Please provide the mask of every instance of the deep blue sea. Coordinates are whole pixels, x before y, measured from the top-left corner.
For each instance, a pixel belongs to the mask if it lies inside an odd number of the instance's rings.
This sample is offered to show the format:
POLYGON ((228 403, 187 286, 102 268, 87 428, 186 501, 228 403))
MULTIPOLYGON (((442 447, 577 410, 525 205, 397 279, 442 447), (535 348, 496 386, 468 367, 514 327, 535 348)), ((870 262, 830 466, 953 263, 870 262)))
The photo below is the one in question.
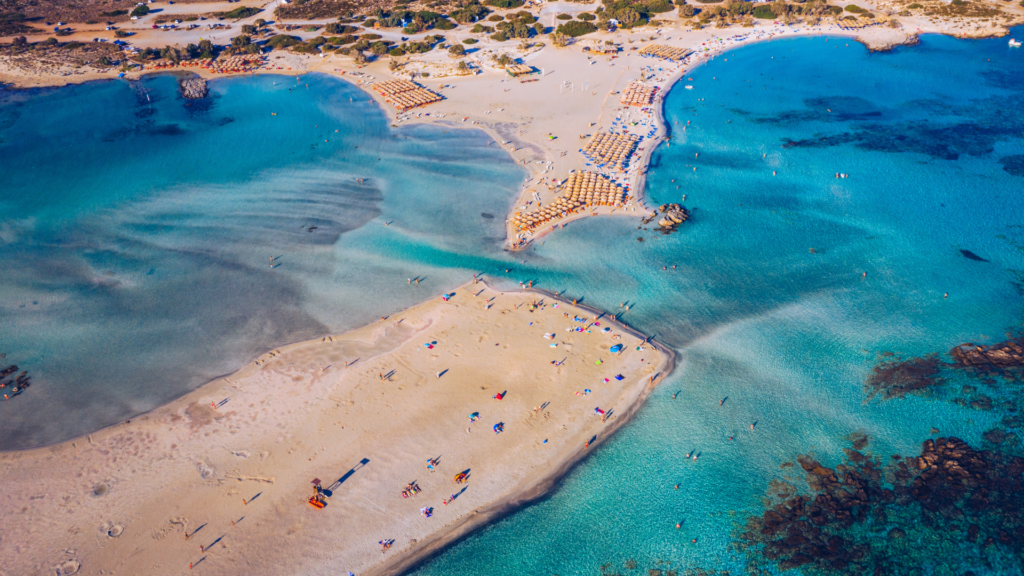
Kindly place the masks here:
MULTIPOLYGON (((967 41, 935 36, 889 53, 870 53, 857 42, 824 37, 773 41, 737 49, 691 72, 693 91, 672 90, 664 104, 673 139, 656 152, 646 190, 656 204, 684 200, 694 216, 675 234, 663 236, 621 217, 580 221, 518 255, 502 251, 503 218, 525 173, 480 132, 434 127, 389 128, 383 115, 357 88, 323 75, 226 79, 211 83, 213 98, 191 105, 178 97, 172 76, 26 92, 0 91, 0 241, 6 261, 0 292, 0 353, 33 375, 33 388, 0 407, 0 448, 25 448, 67 439, 160 405, 282 343, 354 328, 455 286, 481 271, 507 287, 525 279, 611 311, 630 301, 624 320, 677 349, 680 367, 654 393, 638 417, 572 472, 553 495, 469 537, 417 569, 416 575, 495 574, 579 575, 757 569, 778 570, 774 560, 734 546, 749 518, 764 514, 768 489, 786 482, 807 490, 797 455, 810 455, 829 468, 842 462, 852 433, 867 434, 871 454, 917 456, 934 428, 981 448, 993 426, 1014 433, 1013 408, 971 409, 937 397, 868 401, 863 384, 884 351, 907 357, 945 351, 962 342, 995 343, 1022 325, 1024 266, 1024 52, 1008 48, 1005 39, 967 41)), ((917 519, 914 505, 896 503, 868 523, 833 529, 853 550, 861 540, 876 542, 865 557, 902 574, 1021 574, 1021 554, 1009 548, 962 543, 954 550, 938 521, 917 519)), ((1011 525, 996 513, 983 529, 1011 525)), ((805 574, 829 571, 808 563, 805 574)))

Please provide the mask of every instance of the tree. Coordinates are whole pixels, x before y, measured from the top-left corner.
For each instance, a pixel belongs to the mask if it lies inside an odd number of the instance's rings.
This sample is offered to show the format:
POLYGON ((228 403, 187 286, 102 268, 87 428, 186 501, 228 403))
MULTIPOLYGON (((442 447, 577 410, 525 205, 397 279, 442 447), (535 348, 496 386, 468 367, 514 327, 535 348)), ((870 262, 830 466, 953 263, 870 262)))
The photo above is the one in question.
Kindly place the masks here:
POLYGON ((14 46, 19 47, 25 47, 27 44, 27 38, 24 36, 20 36, 14 38, 12 42, 14 46))
POLYGON ((242 34, 249 35, 254 35, 257 31, 256 26, 252 25, 243 25, 241 29, 242 34))
POLYGON ((678 7, 678 12, 681 17, 689 18, 694 16, 696 11, 693 5, 685 4, 678 7))
POLYGON ((148 5, 144 4, 137 6, 131 11, 130 16, 135 17, 141 17, 146 15, 150 13, 150 9, 148 5))
POLYGON ((550 35, 552 42, 554 46, 560 48, 564 47, 568 45, 568 37, 560 32, 556 31, 550 35))
POLYGON ((364 64, 367 62, 367 58, 363 52, 358 50, 353 50, 353 58, 356 64, 364 64))
POLYGON ((506 67, 509 65, 514 63, 514 59, 510 57, 507 53, 503 53, 498 57, 497 62, 499 66, 506 67))
POLYGON ((389 51, 388 45, 382 42, 377 42, 370 47, 372 53, 378 56, 385 54, 389 51))
POLYGON ((465 55, 465 49, 463 45, 459 44, 455 44, 448 48, 448 53, 453 57, 460 57, 465 55))
POLYGON ((110 59, 106 56, 105 55, 100 57, 97 61, 98 64, 102 66, 110 66, 112 63, 110 59))
POLYGON ((261 28, 266 25, 267 21, 261 18, 256 20, 255 19, 254 23, 257 28, 261 28))
POLYGON ((232 47, 243 48, 251 43, 251 37, 243 34, 232 39, 232 47))
POLYGON ((200 51, 199 47, 193 43, 189 43, 185 49, 185 53, 188 59, 194 59, 199 55, 200 51))
POLYGON ((458 64, 457 69, 461 72, 465 72, 469 70, 468 66, 464 60, 460 60, 458 64))
POLYGON ((389 70, 393 72, 397 71, 400 67, 401 66, 399 62, 395 59, 392 59, 389 63, 389 70))
POLYGON ((199 44, 200 58, 206 59, 215 57, 215 48, 212 42, 208 39, 202 39, 199 44))

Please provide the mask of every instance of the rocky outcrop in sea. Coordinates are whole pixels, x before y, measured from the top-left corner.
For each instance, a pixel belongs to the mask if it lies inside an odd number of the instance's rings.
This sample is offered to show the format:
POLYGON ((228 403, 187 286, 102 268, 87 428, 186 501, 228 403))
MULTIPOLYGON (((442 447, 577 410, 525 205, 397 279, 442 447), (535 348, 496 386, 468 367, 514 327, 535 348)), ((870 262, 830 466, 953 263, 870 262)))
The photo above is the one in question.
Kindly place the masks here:
POLYGON ((183 96, 187 99, 195 100, 204 98, 208 95, 209 91, 207 84, 202 78, 196 77, 192 77, 183 80, 179 83, 179 87, 183 96))

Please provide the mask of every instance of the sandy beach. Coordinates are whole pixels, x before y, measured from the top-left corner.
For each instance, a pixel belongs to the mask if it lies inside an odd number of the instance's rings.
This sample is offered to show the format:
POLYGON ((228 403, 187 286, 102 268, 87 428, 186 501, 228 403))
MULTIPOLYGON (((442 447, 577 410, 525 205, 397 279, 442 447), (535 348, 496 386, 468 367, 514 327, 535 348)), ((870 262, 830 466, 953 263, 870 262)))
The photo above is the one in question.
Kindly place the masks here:
POLYGON ((0 507, 4 522, 0 574, 185 574, 191 565, 215 574, 394 574, 410 566, 464 534, 549 491, 572 466, 629 419, 652 388, 672 369, 673 355, 603 316, 539 292, 498 292, 481 282, 467 285, 355 331, 284 346, 166 406, 80 439, 43 449, 0 454, 0 481, 5 487, 0 507), (331 494, 322 510, 309 504, 316 479, 331 494), (469 477, 461 485, 453 479, 461 472, 469 477), (394 541, 384 553, 379 541, 394 541), (411 484, 417 493, 402 496, 411 484))

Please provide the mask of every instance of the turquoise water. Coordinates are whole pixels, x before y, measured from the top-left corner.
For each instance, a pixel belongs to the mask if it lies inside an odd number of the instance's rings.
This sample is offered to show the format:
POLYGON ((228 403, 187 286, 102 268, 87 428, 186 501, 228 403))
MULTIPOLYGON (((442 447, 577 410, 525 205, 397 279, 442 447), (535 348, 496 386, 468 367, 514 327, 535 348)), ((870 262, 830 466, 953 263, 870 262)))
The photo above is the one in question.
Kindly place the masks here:
POLYGON ((461 283, 473 272, 496 273, 500 285, 526 279, 610 311, 632 302, 624 320, 679 350, 679 369, 653 395, 637 419, 572 472, 552 496, 485 529, 422 565, 415 574, 598 574, 674 568, 742 570, 746 559, 730 548, 734 527, 764 510, 761 499, 771 480, 797 475, 779 466, 807 452, 833 467, 852 432, 867 433, 875 453, 915 455, 932 426, 973 443, 1002 416, 917 398, 866 403, 862 383, 883 350, 914 356, 968 341, 995 342, 1021 323, 1024 204, 1014 158, 1024 152, 1024 56, 1007 48, 1005 40, 967 41, 926 37, 919 46, 873 55, 857 43, 823 38, 778 41, 741 48, 692 72, 694 91, 671 91, 664 105, 674 140, 656 152, 647 188, 655 203, 685 200, 694 216, 678 233, 664 237, 623 218, 590 219, 572 225, 517 256, 503 252, 501 222, 524 173, 479 133, 423 127, 392 129, 359 91, 328 77, 234 79, 214 82, 212 103, 196 108, 177 98, 172 77, 0 96, 0 234, 9 263, 0 291, 0 350, 34 374, 34 387, 14 402, 0 404, 0 447, 39 445, 79 434, 160 404, 282 342, 355 327, 461 283), (967 259, 959 250, 969 250, 988 262, 967 259), (418 289, 403 280, 425 275, 418 289), (271 270, 268 256, 285 256, 271 270))
MULTIPOLYGON (((647 189, 655 204, 685 200, 694 215, 678 234, 659 237, 620 220, 587 221, 550 238, 535 254, 547 268, 556 263, 583 271, 572 279, 541 275, 610 310, 626 299, 638 303, 626 319, 679 349, 680 368, 656 390, 637 419, 569 475, 555 494, 455 545, 415 572, 419 576, 466 574, 646 574, 649 569, 745 571, 746 558, 729 548, 735 527, 763 511, 762 497, 772 479, 803 477, 779 466, 809 452, 831 467, 839 462, 850 432, 868 433, 874 453, 917 455, 932 426, 973 443, 1003 415, 918 399, 866 404, 862 384, 881 351, 912 355, 945 350, 964 341, 996 342, 1021 322, 1020 270, 1024 269, 1024 180, 1005 171, 999 159, 1024 153, 1024 56, 1007 48, 1005 39, 968 42, 927 36, 919 46, 876 55, 847 40, 799 39, 745 46, 690 73, 695 91, 672 90, 664 105, 674 140, 655 154, 647 189), (958 250, 970 250, 990 262, 968 260, 958 250), (701 453, 697 463, 685 458, 692 450, 701 453)), ((964 573, 950 548, 925 573, 964 573)), ((976 573, 1022 573, 1019 557, 1007 569, 970 565, 976 573)))
POLYGON ((4 283, 0 284, 0 351, 32 376, 32 388, 11 402, 0 404, 0 447, 7 449, 42 445, 77 436, 161 405, 281 344, 358 327, 470 279, 472 260, 458 262, 451 253, 500 257, 505 214, 523 173, 479 132, 419 127, 390 130, 382 113, 359 89, 331 77, 312 75, 300 79, 267 77, 214 81, 210 100, 190 105, 178 96, 175 77, 151 77, 137 83, 103 82, 55 90, 0 93, 0 237, 5 253, 4 283), (418 287, 406 284, 412 277, 425 277, 418 287))

